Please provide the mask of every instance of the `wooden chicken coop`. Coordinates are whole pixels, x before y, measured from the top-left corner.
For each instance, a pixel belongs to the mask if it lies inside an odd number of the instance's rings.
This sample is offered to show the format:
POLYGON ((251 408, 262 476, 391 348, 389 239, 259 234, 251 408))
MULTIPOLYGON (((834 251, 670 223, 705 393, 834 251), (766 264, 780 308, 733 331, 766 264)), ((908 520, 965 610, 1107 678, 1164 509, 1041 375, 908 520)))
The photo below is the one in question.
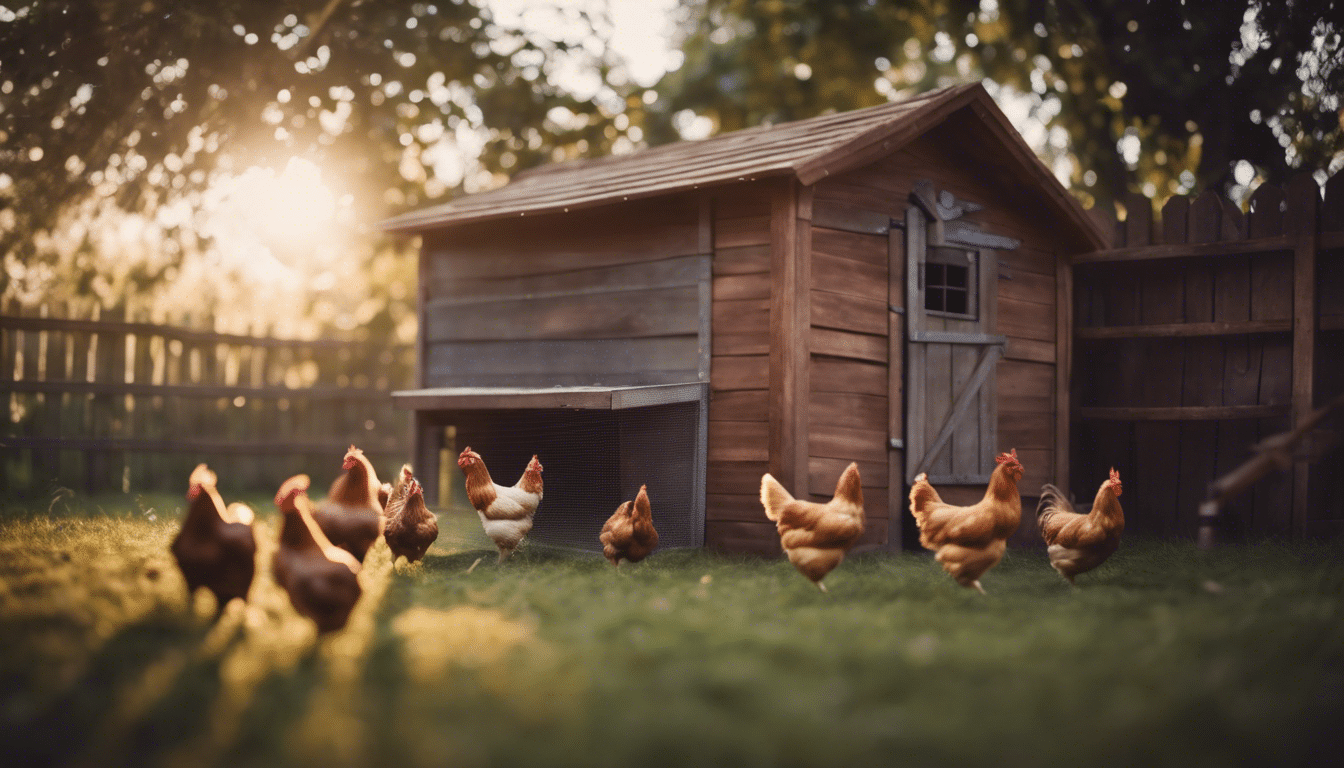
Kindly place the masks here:
POLYGON ((664 546, 710 546, 726 550, 778 552, 778 539, 759 502, 759 478, 768 470, 798 496, 828 499, 844 466, 857 460, 865 489, 868 545, 909 543, 905 493, 915 474, 926 472, 948 501, 979 498, 999 451, 1015 447, 1026 470, 1021 489, 1029 497, 1045 481, 1068 484, 1069 255, 1104 248, 1109 237, 1040 163, 980 84, 934 91, 906 101, 593 160, 560 163, 523 172, 502 188, 398 216, 386 228, 421 235, 418 389, 395 393, 400 407, 414 411, 418 471, 433 487, 447 435, 482 452, 498 482, 513 483, 533 452, 545 465, 546 492, 533 535, 544 540, 594 547, 605 516, 647 482, 664 546))

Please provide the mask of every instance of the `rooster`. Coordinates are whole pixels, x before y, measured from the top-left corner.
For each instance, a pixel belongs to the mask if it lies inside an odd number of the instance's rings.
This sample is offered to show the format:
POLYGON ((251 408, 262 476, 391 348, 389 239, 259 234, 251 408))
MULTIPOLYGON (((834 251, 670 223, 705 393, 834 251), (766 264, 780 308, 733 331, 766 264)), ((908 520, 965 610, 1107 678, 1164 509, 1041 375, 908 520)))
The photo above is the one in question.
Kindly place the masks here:
POLYGON ((646 485, 642 485, 634 501, 623 502, 605 523, 599 537, 605 557, 617 568, 622 559, 632 563, 638 562, 648 556, 658 545, 659 536, 653 524, 646 485))
POLYGON ((344 627, 354 606, 362 592, 357 576, 362 566, 351 553, 332 544, 313 519, 312 505, 307 495, 310 481, 307 475, 296 475, 283 483, 274 500, 283 515, 279 546, 273 558, 273 573, 276 581, 287 593, 293 606, 298 613, 313 620, 320 632, 336 631, 344 627))
POLYGON ((1073 585, 1076 576, 1097 567, 1117 550, 1124 527, 1124 514, 1118 499, 1123 490, 1118 471, 1112 468, 1109 477, 1099 488, 1090 512, 1086 515, 1077 513, 1061 491, 1053 484, 1045 484, 1042 488, 1037 511, 1039 528, 1048 547, 1048 555, 1052 566, 1073 585))
POLYGON ((952 506, 943 502, 923 473, 916 477, 909 496, 911 511, 920 530, 920 543, 926 548, 934 551, 944 570, 964 587, 973 587, 984 594, 979 578, 1001 560, 1006 548, 1006 540, 1020 526, 1021 504, 1017 484, 1024 472, 1014 449, 995 458, 997 465, 991 477, 984 498, 975 505, 967 507, 952 506))
POLYGON ((543 495, 542 466, 535 454, 515 486, 505 487, 493 482, 481 456, 468 446, 459 454, 458 465, 463 469, 468 499, 479 515, 486 533, 499 549, 499 564, 509 557, 532 528, 534 515, 543 495))
POLYGON ((186 580, 189 595, 194 595, 198 587, 205 586, 216 596, 218 613, 234 598, 246 598, 254 576, 256 545, 252 525, 254 517, 253 511, 245 505, 236 503, 226 508, 216 488, 217 476, 204 464, 200 464, 191 472, 187 496, 189 506, 180 531, 170 547, 186 580))
POLYGON ((343 472, 331 485, 327 497, 313 514, 313 518, 331 542, 349 552, 358 560, 362 562, 368 550, 375 543, 383 528, 383 505, 378 501, 381 487, 373 467, 361 450, 351 445, 344 458, 342 466, 343 472))
POLYGON ((422 559, 431 544, 438 538, 437 517, 426 508, 423 497, 423 490, 413 475, 409 464, 402 467, 401 478, 393 491, 388 503, 384 537, 394 560, 399 556, 405 556, 409 564, 422 559))
POLYGON ((842 561, 845 554, 864 532, 864 513, 860 474, 856 463, 851 463, 840 476, 833 499, 825 504, 796 499, 767 472, 761 479, 761 499, 767 518, 776 523, 782 547, 795 568, 814 583, 823 592, 827 591, 822 579, 842 561))

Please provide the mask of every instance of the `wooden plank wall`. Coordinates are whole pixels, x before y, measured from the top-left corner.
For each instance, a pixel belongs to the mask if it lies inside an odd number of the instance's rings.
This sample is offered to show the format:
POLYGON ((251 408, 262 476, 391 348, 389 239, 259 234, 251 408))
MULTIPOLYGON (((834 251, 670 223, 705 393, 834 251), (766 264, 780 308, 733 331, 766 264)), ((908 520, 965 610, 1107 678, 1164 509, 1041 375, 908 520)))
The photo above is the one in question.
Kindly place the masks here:
POLYGON ((366 450, 381 471, 391 472, 406 456, 404 415, 394 411, 389 391, 410 384, 412 348, 336 341, 305 341, 216 333, 209 318, 173 325, 151 323, 139 314, 52 306, 29 308, 10 305, 0 315, 0 389, 9 408, 0 437, 0 491, 15 493, 50 493, 60 486, 84 492, 165 490, 184 491, 191 467, 204 460, 215 469, 224 488, 266 490, 298 472, 310 472, 319 484, 339 473, 339 458, 352 441, 366 450))
MULTIPOLYGON (((1247 460, 1252 443, 1290 428, 1298 399, 1306 409, 1344 388, 1337 317, 1344 317, 1344 282, 1339 238, 1327 234, 1341 228, 1328 199, 1316 224, 1318 186, 1305 176, 1287 190, 1263 184, 1250 199, 1248 214, 1212 191, 1192 200, 1174 196, 1164 204, 1160 221, 1154 222, 1150 200, 1135 195, 1125 201, 1128 217, 1116 227, 1116 251, 1080 257, 1075 265, 1075 385, 1078 410, 1075 426, 1073 492, 1089 499, 1113 463, 1126 483, 1127 530, 1163 536, 1193 537, 1206 484, 1247 460), (1309 276, 1295 276, 1294 260, 1302 258, 1303 243, 1317 261, 1309 276), (1316 394, 1299 392, 1306 380, 1316 383, 1316 394), (1309 329, 1304 351, 1301 312, 1309 329), (1319 365, 1312 371, 1311 348, 1319 365)), ((1306 519, 1294 520, 1294 497, 1308 486, 1289 472, 1272 476, 1223 508, 1222 536, 1255 537, 1344 529, 1344 499, 1311 482, 1312 501, 1299 505, 1306 519)), ((1344 456, 1334 450, 1314 472, 1344 470, 1344 456)))
POLYGON ((769 470, 770 308, 771 188, 763 184, 734 187, 734 194, 719 195, 713 202, 713 244, 711 397, 709 411, 705 545, 726 550, 778 554, 780 550, 775 526, 766 519, 759 499, 760 477, 769 470))
POLYGON ((708 255, 701 240, 698 204, 688 197, 598 211, 466 226, 427 238, 422 332, 426 359, 423 386, 517 386, 666 384, 702 380, 709 375, 699 347, 701 284, 708 281, 708 255))
POLYGON ((888 399, 888 239, 887 235, 847 232, 813 225, 811 232, 813 278, 810 290, 810 384, 808 396, 808 488, 814 501, 831 499, 840 474, 851 461, 858 462, 865 496, 866 528, 860 544, 886 544, 889 526, 888 399))
MULTIPOLYGON (((956 143, 955 136, 932 134, 916 139, 896 153, 869 166, 818 183, 813 205, 840 205, 861 211, 873 211, 903 221, 913 183, 926 178, 960 198, 984 204, 986 209, 967 216, 987 230, 1022 241, 1017 250, 997 252, 999 263, 997 332, 1009 338, 1004 358, 997 364, 997 451, 1016 448, 1026 473, 1019 486, 1024 497, 1024 518, 1014 543, 1034 545, 1040 541, 1034 530, 1034 498, 1042 482, 1057 482, 1056 433, 1060 417, 1056 412, 1057 273, 1061 243, 1043 211, 1024 203, 1024 195, 1007 195, 1004 189, 987 184, 978 166, 966 162, 967 145, 956 143)), ((985 489, 967 486, 940 488, 945 498, 960 503, 978 501, 985 489)), ((898 510, 906 541, 914 540, 913 520, 898 510)))

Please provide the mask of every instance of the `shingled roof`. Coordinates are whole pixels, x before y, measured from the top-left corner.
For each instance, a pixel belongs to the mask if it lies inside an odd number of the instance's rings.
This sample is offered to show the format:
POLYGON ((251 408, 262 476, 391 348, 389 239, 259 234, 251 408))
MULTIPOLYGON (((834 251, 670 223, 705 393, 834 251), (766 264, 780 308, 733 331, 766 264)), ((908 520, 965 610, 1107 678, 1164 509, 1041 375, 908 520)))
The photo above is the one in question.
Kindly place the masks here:
POLYGON ((697 141, 680 141, 627 154, 552 164, 522 172, 500 188, 403 214, 382 223, 386 230, 413 232, 459 223, 558 212, 767 177, 794 175, 803 185, 855 168, 898 150, 904 144, 931 129, 954 112, 969 106, 1004 143, 1009 159, 1035 179, 1061 214, 1081 229, 1097 248, 1105 247, 1105 238, 1091 218, 1031 151, 979 82, 931 91, 903 101, 770 126, 745 129, 697 141))

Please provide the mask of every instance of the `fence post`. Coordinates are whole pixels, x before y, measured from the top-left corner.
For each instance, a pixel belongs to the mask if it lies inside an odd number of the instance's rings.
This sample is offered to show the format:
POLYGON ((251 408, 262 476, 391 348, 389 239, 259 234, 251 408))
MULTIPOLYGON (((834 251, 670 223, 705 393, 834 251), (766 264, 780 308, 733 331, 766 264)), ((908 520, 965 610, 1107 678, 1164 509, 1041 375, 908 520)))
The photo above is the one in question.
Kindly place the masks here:
MULTIPOLYGON (((1293 358, 1292 421, 1295 428, 1313 411, 1314 355, 1316 336, 1316 283, 1317 217, 1320 200, 1320 188, 1310 173, 1301 173, 1290 179, 1287 188, 1287 231, 1294 239, 1293 358)), ((1310 467, 1302 461, 1293 468, 1292 533, 1299 538, 1305 534, 1310 500, 1310 467)))

